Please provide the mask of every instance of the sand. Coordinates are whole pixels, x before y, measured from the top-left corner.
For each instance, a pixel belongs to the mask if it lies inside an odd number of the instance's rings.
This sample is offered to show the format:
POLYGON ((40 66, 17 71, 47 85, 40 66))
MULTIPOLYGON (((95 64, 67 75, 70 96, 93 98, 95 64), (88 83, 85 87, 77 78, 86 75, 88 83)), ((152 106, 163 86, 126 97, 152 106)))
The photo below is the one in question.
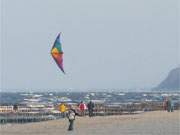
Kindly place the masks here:
POLYGON ((87 117, 77 117, 75 122, 74 129, 73 131, 67 131, 68 124, 68 120, 67 119, 55 120, 50 121, 33 123, 21 124, 11 124, 1 125, 0 130, 0 135, 180 135, 180 111, 176 111, 172 113, 170 113, 163 111, 156 111, 152 112, 148 112, 140 114, 132 115, 107 116, 99 116, 91 118, 87 117))

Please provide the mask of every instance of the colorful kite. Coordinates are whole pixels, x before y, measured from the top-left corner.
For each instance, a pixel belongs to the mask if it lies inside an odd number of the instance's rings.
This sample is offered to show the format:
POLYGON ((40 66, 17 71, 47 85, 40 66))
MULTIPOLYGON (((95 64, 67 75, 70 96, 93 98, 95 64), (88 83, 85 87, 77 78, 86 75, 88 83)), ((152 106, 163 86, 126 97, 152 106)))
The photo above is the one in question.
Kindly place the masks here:
POLYGON ((51 50, 51 54, 55 61, 58 66, 65 75, 65 73, 63 67, 63 55, 62 46, 60 40, 60 32, 57 37, 51 50))

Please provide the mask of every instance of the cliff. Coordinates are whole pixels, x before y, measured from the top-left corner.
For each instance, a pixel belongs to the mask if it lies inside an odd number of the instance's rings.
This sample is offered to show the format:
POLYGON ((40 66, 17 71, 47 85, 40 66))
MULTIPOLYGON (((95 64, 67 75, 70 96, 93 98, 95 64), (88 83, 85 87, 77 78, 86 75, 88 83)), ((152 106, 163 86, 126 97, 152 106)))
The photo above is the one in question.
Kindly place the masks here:
POLYGON ((174 90, 172 91, 176 90, 174 91, 179 90, 180 90, 180 67, 179 67, 177 68, 176 68, 170 71, 168 75, 155 89, 158 90, 164 90, 169 91, 174 90))

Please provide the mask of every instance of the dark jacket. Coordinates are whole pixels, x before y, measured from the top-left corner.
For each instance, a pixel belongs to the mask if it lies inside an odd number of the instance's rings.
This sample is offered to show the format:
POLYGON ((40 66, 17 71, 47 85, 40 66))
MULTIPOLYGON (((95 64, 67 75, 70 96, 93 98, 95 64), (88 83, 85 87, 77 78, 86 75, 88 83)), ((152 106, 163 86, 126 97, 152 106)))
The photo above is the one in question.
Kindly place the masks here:
POLYGON ((90 101, 87 106, 88 106, 88 110, 93 110, 94 106, 94 103, 90 101))

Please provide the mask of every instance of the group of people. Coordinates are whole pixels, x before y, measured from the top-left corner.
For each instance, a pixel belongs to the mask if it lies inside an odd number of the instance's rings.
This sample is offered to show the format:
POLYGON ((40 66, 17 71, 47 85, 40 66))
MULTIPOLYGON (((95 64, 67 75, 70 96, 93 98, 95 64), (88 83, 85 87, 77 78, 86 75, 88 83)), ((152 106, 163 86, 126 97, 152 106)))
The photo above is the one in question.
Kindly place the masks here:
POLYGON ((164 110, 167 110, 169 112, 173 112, 174 108, 174 106, 172 100, 168 97, 167 96, 164 100, 163 104, 164 110))
POLYGON ((85 116, 85 115, 88 109, 89 118, 90 116, 91 118, 94 114, 94 108, 95 106, 93 102, 91 101, 86 105, 82 100, 78 106, 78 108, 74 108, 76 107, 71 105, 67 106, 63 103, 61 103, 59 107, 60 111, 61 112, 63 117, 67 117, 69 121, 69 126, 68 131, 74 130, 73 129, 73 127, 76 115, 77 116, 85 116))
POLYGON ((86 113, 87 108, 88 110, 89 117, 91 117, 95 114, 93 114, 94 108, 94 104, 91 100, 87 105, 82 101, 81 102, 79 105, 79 110, 81 114, 81 116, 84 116, 86 113))

